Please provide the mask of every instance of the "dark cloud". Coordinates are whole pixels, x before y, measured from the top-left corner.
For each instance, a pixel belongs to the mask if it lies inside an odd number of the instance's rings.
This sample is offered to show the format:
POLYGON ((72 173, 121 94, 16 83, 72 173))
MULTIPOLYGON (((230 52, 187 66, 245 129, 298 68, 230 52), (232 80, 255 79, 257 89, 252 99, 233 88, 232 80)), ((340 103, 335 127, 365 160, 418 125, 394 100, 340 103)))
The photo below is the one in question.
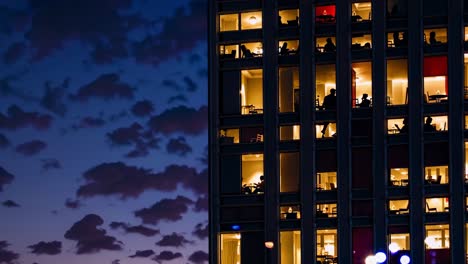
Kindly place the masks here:
POLYGON ((99 117, 97 118, 96 118, 88 116, 81 118, 81 119, 77 125, 73 125, 73 129, 77 129, 92 128, 102 127, 106 122, 105 120, 99 117))
POLYGON ((0 165, 0 191, 4 191, 3 190, 4 185, 9 184, 12 182, 15 177, 15 176, 7 171, 2 167, 0 165))
POLYGON ((19 107, 15 105, 11 105, 8 109, 6 114, 0 113, 0 129, 8 129, 13 130, 30 126, 40 130, 48 129, 50 127, 52 120, 52 116, 45 114, 43 115, 36 112, 25 112, 19 107))
POLYGON ((179 137, 175 139, 170 139, 166 146, 166 151, 171 154, 176 154, 183 157, 192 152, 192 147, 186 143, 186 139, 183 137, 179 137))
POLYGON ((163 199, 153 205, 149 208, 145 208, 135 211, 134 214, 137 217, 141 218, 143 223, 156 225, 161 221, 175 222, 182 219, 182 214, 187 213, 189 205, 193 204, 193 201, 188 198, 184 196, 179 195, 174 199, 163 199))
POLYGON ((7 248, 10 244, 6 241, 0 241, 0 263, 11 264, 17 263, 16 262, 16 260, 20 258, 19 254, 16 253, 7 249, 7 248))
POLYGON ((122 250, 122 242, 119 241, 114 237, 106 235, 106 231, 103 229, 98 229, 97 227, 103 224, 103 219, 99 216, 95 214, 88 214, 82 219, 74 224, 70 229, 66 231, 64 237, 68 239, 77 241, 77 254, 93 253, 98 252, 101 250, 122 250))
POLYGON ((178 91, 182 90, 182 88, 176 81, 168 79, 166 79, 162 81, 162 85, 167 87, 170 88, 171 88, 178 91))
POLYGON ((138 117, 144 117, 150 114, 154 111, 154 107, 152 102, 148 100, 142 100, 137 102, 132 106, 131 110, 134 115, 138 117))
POLYGON ((186 96, 182 94, 178 94, 180 95, 172 96, 170 97, 167 102, 168 104, 172 104, 178 101, 183 102, 187 102, 188 100, 186 96))
POLYGON ((165 18, 161 25, 161 31, 157 34, 151 35, 139 42, 133 45, 133 53, 137 62, 152 65, 157 65, 170 58, 173 58, 179 54, 190 51, 199 43, 206 40, 207 32, 207 15, 206 0, 191 0, 188 9, 184 8, 177 8, 172 17, 165 18), (180 33, 180 28, 184 28, 184 34, 180 33))
POLYGON ((200 107, 198 110, 194 108, 190 108, 185 106, 179 106, 167 110, 163 112, 159 115, 154 116, 150 119, 148 123, 151 128, 156 132, 161 133, 166 135, 179 132, 184 133, 191 135, 197 135, 202 133, 206 130, 208 121, 207 110, 209 109, 205 106, 200 107))
POLYGON ((201 157, 199 157, 199 161, 204 165, 208 165, 208 146, 205 146, 204 151, 201 157))
POLYGON ((188 76, 184 76, 183 80, 186 86, 187 91, 192 92, 196 91, 198 89, 198 85, 189 77, 188 76))
POLYGON ((78 188, 77 195, 83 197, 91 197, 99 195, 118 195, 122 200, 131 197, 137 197, 145 191, 149 190, 168 191, 174 191, 180 183, 186 189, 191 190, 196 193, 206 193, 206 188, 207 176, 205 171, 200 174, 193 168, 185 166, 171 165, 165 168, 164 172, 154 173, 151 170, 127 165, 122 162, 115 162, 113 163, 103 163, 92 168, 86 171, 83 176, 86 182, 78 188))
POLYGON ((134 90, 129 84, 121 82, 119 74, 113 73, 108 74, 104 74, 100 76, 95 80, 90 83, 79 88, 76 94, 70 96, 73 100, 86 101, 91 98, 99 98, 107 100, 109 99, 118 97, 119 98, 132 99, 134 96, 134 90))
POLYGON ((63 117, 67 111, 67 107, 63 101, 65 93, 69 86, 70 78, 66 78, 60 85, 53 87, 50 82, 45 82, 45 92, 43 96, 40 101, 40 105, 51 112, 63 117))
POLYGON ((82 43, 91 45, 94 49, 92 56, 98 62, 111 62, 113 57, 122 58, 121 46, 124 46, 127 39, 127 33, 146 23, 141 18, 128 12, 131 7, 132 1, 128 0, 106 0, 100 1, 88 0, 84 0, 68 3, 63 1, 51 0, 45 0, 41 1, 30 1, 33 15, 31 29, 26 35, 34 50, 34 59, 41 59, 49 55, 54 51, 62 49, 68 41, 79 41, 82 43), (109 47, 111 50, 103 50, 104 47, 109 47))
POLYGON ((16 97, 28 102, 34 103, 38 101, 40 99, 33 96, 32 96, 30 92, 25 92, 21 89, 20 88, 13 85, 13 82, 18 81, 20 81, 24 79, 24 75, 28 72, 27 70, 23 70, 17 73, 8 75, 0 79, 0 96, 9 96, 16 97))
POLYGON ((42 166, 42 170, 45 171, 51 170, 54 169, 61 169, 62 167, 60 161, 56 159, 43 159, 41 160, 42 166))
POLYGON ((0 133, 0 149, 3 148, 8 148, 6 147, 10 146, 11 143, 10 142, 6 136, 0 133))
POLYGON ((195 203, 194 211, 199 212, 205 211, 206 213, 208 210, 208 196, 206 195, 199 197, 195 203))
POLYGON ((27 142, 17 145, 15 151, 25 156, 32 156, 37 154, 43 150, 47 147, 47 144, 44 142, 40 140, 34 140, 27 142))
POLYGON ((117 145, 128 145, 130 144, 139 142, 141 138, 141 132, 143 128, 139 123, 135 122, 129 127, 127 127, 119 128, 107 134, 108 139, 114 144, 117 145))
POLYGON ((156 245, 166 247, 182 247, 186 245, 187 244, 193 244, 193 241, 190 241, 186 239, 183 235, 173 232, 171 235, 165 235, 160 241, 156 242, 156 245))
POLYGON ((146 258, 152 256, 155 252, 152 250, 137 250, 135 254, 128 257, 132 258, 139 257, 146 258))
POLYGON ((198 223, 195 227, 193 232, 191 233, 195 236, 202 240, 207 238, 209 234, 208 225, 209 224, 198 223))
POLYGON ((13 64, 17 62, 24 54, 26 50, 26 47, 25 43, 21 42, 16 42, 12 44, 11 44, 3 55, 3 60, 5 64, 13 64))
POLYGON ((62 242, 58 241, 46 242, 42 241, 38 243, 27 247, 31 249, 31 253, 38 255, 56 255, 61 253, 62 246, 62 242))
POLYGON ((161 252, 152 259, 159 263, 163 263, 165 261, 170 261, 179 258, 183 257, 183 255, 179 252, 165 251, 163 251, 161 252))
POLYGON ((110 225, 111 228, 114 229, 122 228, 126 233, 135 233, 140 234, 144 236, 150 237, 160 233, 159 229, 154 229, 146 227, 142 225, 134 226, 121 222, 112 222, 110 225))
POLYGON ((114 39, 113 41, 108 43, 100 42, 96 43, 94 48, 91 53, 91 57, 96 64, 103 64, 112 63, 116 59, 122 59, 128 57, 128 51, 123 39, 114 39))
POLYGON ((11 200, 7 200, 3 202, 2 205, 9 208, 16 207, 20 207, 20 205, 15 202, 11 200))
POLYGON ((77 209, 83 206, 81 202, 82 201, 77 200, 73 200, 69 198, 65 201, 65 206, 68 208, 73 209, 77 209))
POLYGON ((191 254, 188 259, 190 261, 193 263, 198 264, 204 264, 204 263, 209 261, 209 257, 208 253, 207 253, 203 251, 199 250, 191 254))
POLYGON ((110 263, 113 264, 120 264, 120 260, 118 259, 114 260, 110 263))

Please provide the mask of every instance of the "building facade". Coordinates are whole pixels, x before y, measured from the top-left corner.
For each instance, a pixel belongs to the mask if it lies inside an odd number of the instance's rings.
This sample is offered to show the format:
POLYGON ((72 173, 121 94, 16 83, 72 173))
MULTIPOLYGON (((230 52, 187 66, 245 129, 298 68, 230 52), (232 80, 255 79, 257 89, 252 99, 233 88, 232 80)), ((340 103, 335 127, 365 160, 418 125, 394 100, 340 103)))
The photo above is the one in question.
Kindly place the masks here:
POLYGON ((386 263, 406 263, 405 254, 412 263, 467 263, 467 221, 468 159, 468 119, 464 109, 468 102, 468 19, 468 0, 377 0, 373 1, 339 0, 209 0, 209 77, 210 247, 210 263, 233 264, 279 263, 284 264, 317 263, 371 263, 371 256, 381 251, 387 255, 386 263))

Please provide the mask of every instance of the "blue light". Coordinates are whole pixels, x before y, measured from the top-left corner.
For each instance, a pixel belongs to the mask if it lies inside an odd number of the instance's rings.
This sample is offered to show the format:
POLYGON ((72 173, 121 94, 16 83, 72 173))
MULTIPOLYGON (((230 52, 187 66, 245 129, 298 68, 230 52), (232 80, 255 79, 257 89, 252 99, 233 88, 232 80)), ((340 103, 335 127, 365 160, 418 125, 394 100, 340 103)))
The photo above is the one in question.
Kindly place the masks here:
POLYGON ((238 225, 233 225, 231 226, 232 230, 240 230, 240 226, 238 225))

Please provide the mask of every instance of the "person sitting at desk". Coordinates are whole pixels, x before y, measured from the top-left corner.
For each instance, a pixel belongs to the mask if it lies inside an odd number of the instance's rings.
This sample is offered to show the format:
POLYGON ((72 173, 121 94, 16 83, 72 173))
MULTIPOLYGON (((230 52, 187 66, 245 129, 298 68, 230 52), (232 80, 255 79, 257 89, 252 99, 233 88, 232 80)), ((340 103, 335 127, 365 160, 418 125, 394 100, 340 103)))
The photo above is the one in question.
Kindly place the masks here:
POLYGON ((282 23, 282 17, 280 16, 278 16, 278 26, 281 27, 285 25, 282 23))
POLYGON ((436 38, 436 32, 432 31, 431 30, 430 35, 429 44, 432 45, 442 44, 441 43, 441 41, 437 41, 436 38))
POLYGON ((326 41, 326 43, 324 47, 324 52, 334 52, 336 51, 336 47, 331 38, 327 38, 326 41))
POLYGON ((287 47, 288 43, 287 45, 287 42, 283 42, 283 43, 280 49, 280 55, 288 55, 289 53, 289 49, 287 47))
POLYGON ((403 127, 401 128, 397 125, 399 124, 395 124, 395 126, 398 130, 400 134, 405 133, 405 134, 409 132, 408 131, 407 118, 404 118, 403 121, 403 127))
POLYGON ((245 45, 241 45, 240 48, 242 52, 242 58, 253 58, 253 57, 258 54, 256 54, 252 52, 248 49, 247 49, 245 45))
POLYGON ((264 191, 264 177, 262 174, 260 177, 260 182, 259 182, 256 184, 254 193, 258 194, 259 193, 263 193, 264 191))
POLYGON ((423 131, 426 132, 435 132, 436 130, 435 126, 430 123, 432 123, 432 119, 429 115, 426 119, 425 123, 423 127, 423 131))
MULTIPOLYGON (((337 106, 336 98, 336 94, 335 96, 336 90, 332 88, 331 90, 330 88, 330 94, 324 97, 324 101, 322 105, 322 108, 326 110, 336 110, 336 104, 337 106)), ((322 137, 324 137, 326 130, 329 124, 329 122, 327 122, 325 123, 324 124, 322 131, 321 129, 322 137)))
POLYGON ((364 93, 362 96, 361 103, 360 102, 359 107, 363 108, 367 108, 370 107, 370 100, 366 98, 368 98, 368 94, 364 93))

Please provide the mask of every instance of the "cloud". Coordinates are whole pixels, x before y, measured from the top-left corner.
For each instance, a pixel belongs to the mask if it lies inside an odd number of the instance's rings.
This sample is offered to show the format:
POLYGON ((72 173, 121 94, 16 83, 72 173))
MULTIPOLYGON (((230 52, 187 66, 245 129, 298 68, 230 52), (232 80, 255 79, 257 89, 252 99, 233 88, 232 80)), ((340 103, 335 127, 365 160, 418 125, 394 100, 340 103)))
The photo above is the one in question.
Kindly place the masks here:
POLYGON ((113 163, 103 163, 92 168, 86 171, 83 175, 85 182, 77 191, 77 196, 82 197, 86 197, 116 195, 122 199, 126 199, 130 197, 137 197, 147 190, 170 191, 174 191, 180 183, 184 188, 199 194, 206 192, 207 175, 203 172, 200 174, 193 168, 186 166, 171 165, 166 167, 164 171, 158 173, 154 173, 149 169, 141 168, 134 166, 129 166, 122 162, 115 162, 113 163))
POLYGON ((148 123, 151 128, 156 132, 161 133, 166 135, 179 132, 191 135, 198 135, 202 133, 207 129, 208 119, 208 108, 205 106, 200 107, 199 109, 191 108, 184 106, 179 106, 167 110, 158 115, 151 117, 148 123))
POLYGON ((59 160, 55 159, 43 159, 41 160, 42 166, 42 170, 44 171, 48 171, 54 169, 61 169, 62 167, 59 160))
POLYGON ((112 222, 110 225, 111 228, 114 229, 122 228, 126 233, 135 233, 140 234, 147 237, 150 237, 160 233, 159 229, 154 229, 146 227, 142 225, 135 226, 131 226, 128 224, 121 222, 112 222))
POLYGON ((50 55, 55 51, 62 49, 68 41, 79 41, 84 44, 94 47, 92 57, 99 62, 111 62, 113 57, 121 58, 123 53, 118 50, 124 45, 127 40, 127 33, 136 28, 145 24, 144 20, 134 14, 130 14, 129 10, 132 6, 132 1, 128 0, 105 0, 101 1, 87 0, 67 3, 62 1, 50 0, 45 0, 41 1, 30 1, 32 10, 32 25, 30 30, 25 36, 29 40, 34 51, 34 59, 38 60, 50 55), (109 46, 111 51, 103 50, 103 46, 109 46))
POLYGON ((103 219, 99 216, 95 214, 88 214, 83 218, 79 221, 74 224, 70 229, 66 231, 64 237, 71 240, 77 241, 77 254, 93 253, 98 252, 101 250, 122 250, 122 242, 119 241, 114 237, 106 235, 106 230, 96 228, 104 223, 103 219))
POLYGON ((132 258, 139 257, 146 258, 152 256, 155 252, 152 250, 137 250, 135 254, 128 257, 132 258))
POLYGON ((195 227, 193 232, 191 233, 195 236, 202 240, 207 238, 209 234, 208 225, 209 224, 198 223, 195 227))
POLYGON ((167 102, 168 104, 172 104, 176 102, 177 101, 184 102, 184 103, 188 101, 187 97, 185 95, 181 94, 174 96, 172 96, 170 97, 167 102))
POLYGON ((79 129, 89 128, 93 128, 102 127, 107 122, 103 119, 99 117, 97 118, 96 118, 89 116, 88 116, 81 118, 81 119, 77 125, 73 125, 72 128, 76 130, 79 129))
POLYGON ((134 90, 129 84, 121 82, 119 74, 113 73, 108 74, 103 74, 95 80, 90 83, 79 88, 76 94, 71 95, 71 99, 76 100, 83 102, 88 100, 93 97, 107 100, 118 97, 118 98, 131 99, 134 97, 134 90))
POLYGON ((178 91, 182 90, 182 88, 176 81, 168 79, 164 79, 161 84, 166 87, 171 88, 178 91))
POLYGON ((139 123, 135 122, 129 127, 127 127, 119 128, 109 133, 107 133, 107 136, 113 144, 118 145, 128 145, 140 141, 141 137, 141 132, 143 128, 139 123))
POLYGON ((170 235, 165 235, 160 241, 156 242, 156 245, 166 247, 182 247, 186 245, 187 244, 193 244, 193 241, 191 241, 187 240, 184 236, 174 232, 170 235))
POLYGON ((184 8, 178 8, 171 17, 165 18, 161 25, 161 31, 157 34, 151 35, 140 41, 133 44, 133 54, 137 62, 152 65, 158 65, 164 61, 177 56, 177 55, 191 50, 199 43, 206 40, 207 32, 207 17, 206 0, 191 0, 188 9, 184 8), (184 28, 184 34, 180 33, 180 28, 184 28))
POLYGON ((0 165, 0 191, 3 191, 3 187, 7 184, 10 184, 13 180, 15 177, 15 176, 7 171, 2 167, 0 165))
POLYGON ((73 200, 69 198, 65 201, 65 207, 72 209, 77 209, 83 206, 81 202, 82 201, 77 200, 73 200))
POLYGON ((63 101, 65 93, 69 86, 70 78, 66 78, 60 85, 53 87, 50 82, 45 82, 45 92, 40 101, 40 105, 51 112, 63 117, 67 111, 67 107, 63 101))
POLYGON ((26 50, 26 46, 25 43, 21 42, 16 42, 11 44, 3 55, 3 59, 4 63, 9 65, 12 64, 16 63, 24 54, 26 50))
POLYGON ((205 195, 198 198, 195 204, 195 208, 193 209, 197 212, 201 212, 203 211, 207 212, 208 210, 208 197, 209 196, 205 195))
POLYGON ((189 205, 193 204, 193 201, 188 198, 184 196, 179 195, 174 199, 163 199, 153 205, 149 208, 145 208, 135 211, 134 215, 139 218, 143 221, 143 223, 156 225, 161 221, 174 222, 182 219, 182 214, 187 213, 189 205))
POLYGON ((6 148, 10 146, 11 143, 10 142, 6 136, 0 133, 0 149, 2 148, 6 148))
POLYGON ((47 147, 47 144, 44 142, 40 140, 33 140, 17 145, 16 148, 16 152, 17 152, 25 156, 32 156, 37 154, 43 150, 47 147))
POLYGON ((43 115, 36 112, 25 112, 19 107, 15 105, 11 105, 8 109, 6 114, 0 113, 0 129, 5 129, 14 130, 25 127, 30 126, 35 128, 39 130, 44 130, 49 128, 53 119, 50 115, 45 114, 43 115))
POLYGON ((7 249, 7 248, 10 244, 6 241, 0 241, 0 263, 13 264, 17 262, 15 262, 18 258, 19 260, 19 254, 16 253, 7 249))
POLYGON ((18 207, 20 207, 20 205, 15 202, 11 200, 7 200, 3 202, 2 205, 9 208, 18 207))
POLYGON ((33 245, 27 246, 32 250, 31 253, 38 255, 56 255, 61 253, 62 246, 62 242, 58 241, 46 242, 42 241, 38 243, 33 245))
POLYGON ((170 261, 179 258, 183 257, 183 255, 179 252, 165 251, 163 251, 161 252, 152 259, 159 263, 163 263, 165 261, 170 261))
POLYGON ((137 102, 132 106, 131 110, 134 115, 138 117, 144 117, 150 114, 154 111, 154 107, 152 102, 148 100, 142 100, 137 102))
POLYGON ((192 92, 196 91, 198 89, 198 85, 189 77, 188 76, 184 76, 183 80, 186 86, 187 91, 192 92))
POLYGON ((185 157, 188 153, 192 152, 192 147, 186 143, 186 139, 183 137, 179 137, 175 139, 169 139, 171 140, 167 143, 166 148, 167 152, 171 154, 176 154, 180 156, 185 157))
POLYGON ((198 264, 202 264, 209 261, 209 257, 208 253, 204 252, 205 251, 198 250, 190 255, 188 259, 190 261, 193 263, 198 264))

